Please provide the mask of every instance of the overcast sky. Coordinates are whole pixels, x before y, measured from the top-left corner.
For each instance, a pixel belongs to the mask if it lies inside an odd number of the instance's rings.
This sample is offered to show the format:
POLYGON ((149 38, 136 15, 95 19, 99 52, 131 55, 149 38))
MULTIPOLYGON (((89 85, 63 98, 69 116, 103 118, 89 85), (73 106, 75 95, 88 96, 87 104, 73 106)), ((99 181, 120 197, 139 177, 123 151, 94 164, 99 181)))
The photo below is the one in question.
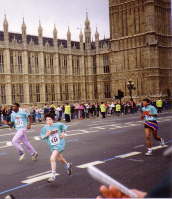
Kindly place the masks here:
POLYGON ((52 37, 52 32, 55 23, 58 30, 58 35, 60 39, 66 39, 66 34, 69 25, 71 31, 73 40, 79 40, 79 36, 80 28, 84 29, 84 23, 86 15, 86 9, 88 13, 91 24, 92 30, 92 37, 94 37, 95 31, 97 26, 100 34, 100 38, 104 38, 104 35, 109 38, 109 25, 108 0, 13 0, 0 0, 0 14, 1 12, 0 21, 0 30, 3 30, 3 26, 4 14, 6 14, 8 19, 9 27, 9 31, 14 32, 21 32, 21 28, 22 18, 24 17, 27 28, 27 34, 37 35, 37 31, 39 22, 40 19, 43 29, 43 35, 45 36, 52 37))

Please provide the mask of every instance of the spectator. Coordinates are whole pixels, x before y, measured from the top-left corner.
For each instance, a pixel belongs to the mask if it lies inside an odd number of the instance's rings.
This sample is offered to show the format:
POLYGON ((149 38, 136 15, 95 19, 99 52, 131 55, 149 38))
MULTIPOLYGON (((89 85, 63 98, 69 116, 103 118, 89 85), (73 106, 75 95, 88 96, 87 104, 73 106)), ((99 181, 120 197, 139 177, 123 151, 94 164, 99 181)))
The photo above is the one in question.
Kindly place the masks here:
POLYGON ((103 101, 102 103, 101 101, 100 110, 102 115, 102 119, 104 119, 106 116, 106 106, 103 101))
POLYGON ((67 103, 66 103, 64 112, 65 116, 65 120, 66 122, 70 122, 71 121, 70 117, 71 113, 71 108, 69 104, 67 103))

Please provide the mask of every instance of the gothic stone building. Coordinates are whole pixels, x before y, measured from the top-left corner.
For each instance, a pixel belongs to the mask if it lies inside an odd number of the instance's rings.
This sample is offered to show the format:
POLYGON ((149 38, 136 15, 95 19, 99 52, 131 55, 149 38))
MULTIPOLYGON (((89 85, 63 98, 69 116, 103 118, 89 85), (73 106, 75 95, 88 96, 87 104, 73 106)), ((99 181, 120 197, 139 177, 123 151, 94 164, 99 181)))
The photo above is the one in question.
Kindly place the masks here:
POLYGON ((172 93, 172 46, 171 13, 171 4, 170 0, 109 0, 110 26, 110 39, 99 40, 99 34, 96 30, 95 37, 95 41, 92 41, 90 22, 87 15, 85 22, 85 26, 84 35, 81 30, 79 37, 79 42, 71 40, 71 33, 68 29, 67 36, 67 40, 60 40, 55 26, 53 32, 53 38, 43 37, 43 30, 40 23, 38 30, 38 36, 27 35, 24 20, 21 28, 22 34, 10 33, 8 30, 8 23, 5 17, 3 26, 4 30, 0 32, 0 104, 9 104, 16 102, 27 104, 62 103, 66 102, 107 101, 111 100, 113 96, 117 94, 118 89, 124 91, 127 100, 128 97, 127 82, 131 79, 134 83, 136 88, 133 94, 135 99, 140 99, 146 96, 154 98, 163 97, 170 97, 172 93))
POLYGON ((134 97, 142 97, 146 96, 154 98, 161 97, 168 97, 172 96, 172 44, 171 13, 171 0, 109 0, 110 16, 110 40, 111 44, 110 59, 111 83, 111 88, 113 91, 120 89, 124 91, 127 96, 127 81, 131 79, 134 83, 136 88, 134 92, 134 97))
POLYGON ((4 31, 0 33, 0 104, 11 104, 15 102, 26 104, 62 103, 67 102, 79 102, 94 101, 111 98, 111 89, 109 61, 109 54, 110 44, 108 38, 100 41, 98 30, 95 34, 95 42, 91 41, 91 33, 90 22, 87 15, 85 23, 85 38, 81 30, 79 37, 80 41, 79 42, 71 41, 71 33, 69 28, 67 34, 67 40, 62 40, 58 39, 56 27, 54 27, 53 34, 53 38, 49 38, 43 37, 43 30, 40 23, 38 30, 38 36, 26 35, 26 26, 23 19, 22 30, 22 34, 12 33, 8 32, 8 23, 5 16, 3 27, 4 27, 4 31))

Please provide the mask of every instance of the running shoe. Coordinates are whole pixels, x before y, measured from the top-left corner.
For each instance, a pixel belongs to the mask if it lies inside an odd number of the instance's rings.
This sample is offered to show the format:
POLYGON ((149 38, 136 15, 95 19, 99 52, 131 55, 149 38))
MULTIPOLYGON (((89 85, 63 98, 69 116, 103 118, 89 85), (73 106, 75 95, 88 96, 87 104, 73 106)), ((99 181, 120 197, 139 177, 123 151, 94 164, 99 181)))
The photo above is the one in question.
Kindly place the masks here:
POLYGON ((161 147, 165 147, 166 146, 165 143, 164 139, 162 137, 160 143, 161 147))
POLYGON ((49 183, 54 182, 56 179, 56 175, 53 174, 48 180, 49 183))
POLYGON ((22 161, 24 159, 25 155, 26 154, 22 153, 19 155, 19 161, 22 161))
POLYGON ((67 163, 66 167, 67 173, 69 176, 72 174, 72 164, 71 163, 67 163))
POLYGON ((31 158, 34 162, 35 161, 38 159, 38 153, 34 153, 31 158))
POLYGON ((148 150, 145 154, 147 156, 151 156, 152 154, 152 150, 148 150))
POLYGON ((7 195, 4 199, 15 199, 15 197, 14 196, 10 194, 11 195, 7 195))

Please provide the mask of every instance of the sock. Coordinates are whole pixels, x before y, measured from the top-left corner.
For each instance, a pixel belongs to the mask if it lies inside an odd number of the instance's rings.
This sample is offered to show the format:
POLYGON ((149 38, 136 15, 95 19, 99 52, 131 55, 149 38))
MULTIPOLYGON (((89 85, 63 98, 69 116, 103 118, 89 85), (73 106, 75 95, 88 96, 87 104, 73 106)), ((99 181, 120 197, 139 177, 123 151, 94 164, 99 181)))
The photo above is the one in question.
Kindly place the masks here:
POLYGON ((56 175, 56 171, 52 170, 52 175, 55 176, 56 175))

